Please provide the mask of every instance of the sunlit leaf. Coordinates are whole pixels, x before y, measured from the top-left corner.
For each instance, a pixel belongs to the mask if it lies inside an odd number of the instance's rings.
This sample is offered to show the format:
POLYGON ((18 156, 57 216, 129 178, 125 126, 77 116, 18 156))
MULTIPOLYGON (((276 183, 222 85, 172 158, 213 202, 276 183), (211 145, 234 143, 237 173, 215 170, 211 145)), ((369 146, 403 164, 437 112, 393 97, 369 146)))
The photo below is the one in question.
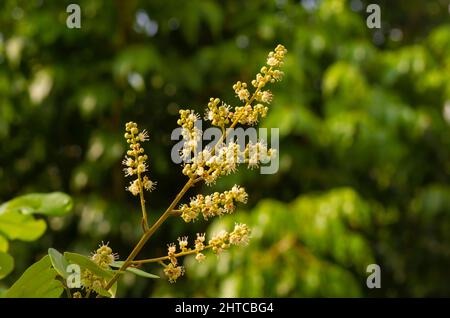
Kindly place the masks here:
POLYGON ((51 193, 33 193, 17 197, 5 203, 0 206, 0 214, 10 211, 15 211, 20 212, 23 214, 34 214, 38 213, 50 216, 62 216, 68 213, 72 208, 73 203, 71 197, 64 193, 58 192, 51 193))
POLYGON ((9 243, 7 239, 4 236, 0 235, 0 252, 7 252, 9 247, 9 243))
MULTIPOLYGON (((152 274, 139 269, 134 267, 129 267, 125 270, 139 276, 151 279, 158 279, 161 278, 157 275, 152 274)), ((125 262, 121 261, 116 261, 110 266, 120 268, 123 264, 125 262)))
POLYGON ((58 273, 58 274, 64 278, 67 278, 69 274, 67 271, 67 268, 69 264, 63 255, 56 250, 52 248, 48 248, 48 254, 50 257, 51 262, 54 268, 58 273))
POLYGON ((45 221, 41 220, 35 220, 33 216, 20 213, 17 211, 9 210, 0 214, 0 233, 4 235, 10 239, 18 239, 26 241, 32 241, 37 239, 44 233, 46 229, 46 225, 45 221))
POLYGON ((115 298, 117 294, 118 284, 118 282, 115 282, 109 290, 108 292, 110 293, 112 298, 115 298))
POLYGON ((6 276, 13 270, 14 266, 14 259, 8 254, 0 251, 0 279, 4 278, 6 276))
POLYGON ((57 273, 52 267, 49 255, 47 255, 39 261, 30 266, 6 293, 5 297, 10 298, 58 298, 63 292, 63 287, 61 282, 56 279, 57 273))

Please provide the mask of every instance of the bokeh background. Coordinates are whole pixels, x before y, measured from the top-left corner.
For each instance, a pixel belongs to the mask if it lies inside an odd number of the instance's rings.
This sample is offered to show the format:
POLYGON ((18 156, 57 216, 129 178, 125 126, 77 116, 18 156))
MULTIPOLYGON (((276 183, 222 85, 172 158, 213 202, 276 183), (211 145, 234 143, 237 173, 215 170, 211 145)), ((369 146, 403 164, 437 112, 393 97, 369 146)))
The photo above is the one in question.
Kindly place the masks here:
MULTIPOLYGON (((165 255, 166 245, 181 235, 205 231, 210 233, 239 221, 248 223, 254 230, 250 246, 232 250, 218 259, 210 254, 203 265, 190 258, 185 259, 186 275, 173 286, 165 280, 145 280, 127 276, 121 281, 119 296, 144 297, 170 296, 327 297, 397 297, 450 296, 450 9, 448 0, 419 1, 303 0, 250 1, 172 0, 159 1, 81 0, 76 1, 2 0, 0 4, 0 202, 25 193, 63 191, 73 196, 74 208, 69 216, 47 219, 49 230, 35 242, 12 241, 10 251, 17 263, 14 272, 0 282, 3 289, 11 285, 29 265, 44 255, 48 247, 88 254, 103 240, 124 258, 141 235, 139 204, 125 189, 126 184, 120 164, 126 145, 123 138, 124 122, 135 121, 150 132, 151 140, 145 147, 150 156, 152 179, 158 181, 157 189, 147 197, 152 221, 159 216, 185 181, 180 166, 172 163, 170 132, 175 129, 178 109, 190 107, 202 114, 210 96, 219 97, 236 106, 238 102, 231 87, 238 80, 250 81, 264 63, 267 52, 281 42, 289 49, 284 81, 272 87, 275 97, 263 126, 280 128, 280 171, 272 176, 241 168, 237 174, 222 178, 214 187, 197 187, 187 195, 227 189, 236 183, 245 187, 250 195, 249 203, 230 216, 187 225, 179 219, 170 219, 147 246, 140 257, 165 255), (66 5, 77 2, 82 8, 81 29, 66 28, 66 5), (366 288, 366 267, 373 262, 381 266, 382 289, 366 288), (371 2, 381 6, 382 29, 368 29, 366 7, 371 2)), ((157 266, 146 269, 162 274, 157 266)))

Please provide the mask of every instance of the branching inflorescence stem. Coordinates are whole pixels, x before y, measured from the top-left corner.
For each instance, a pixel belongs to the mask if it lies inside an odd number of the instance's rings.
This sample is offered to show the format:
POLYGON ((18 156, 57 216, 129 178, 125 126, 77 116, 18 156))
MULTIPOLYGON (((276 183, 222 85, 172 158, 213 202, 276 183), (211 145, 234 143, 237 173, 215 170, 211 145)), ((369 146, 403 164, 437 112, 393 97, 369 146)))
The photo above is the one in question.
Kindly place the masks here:
POLYGON ((111 279, 106 286, 106 290, 109 290, 112 286, 118 279, 121 272, 125 271, 126 268, 130 266, 132 262, 142 249, 150 238, 155 232, 164 222, 170 215, 172 211, 193 184, 194 179, 189 179, 166 210, 161 216, 143 235, 132 251, 123 264, 119 270, 111 279))
MULTIPOLYGON (((131 262, 132 265, 139 265, 149 263, 161 262, 166 260, 170 260, 170 256, 162 256, 162 257, 146 259, 134 261, 131 262)), ((181 257, 198 253, 198 251, 194 249, 195 250, 190 250, 183 252, 179 252, 181 253, 174 254, 174 257, 181 257)), ((213 247, 212 245, 206 245, 204 248, 204 250, 209 249, 213 247)))
MULTIPOLYGON (((184 213, 181 209, 177 210, 175 208, 190 188, 204 179, 207 183, 213 182, 222 171, 220 166, 209 166, 209 170, 201 167, 201 171, 195 171, 194 165, 186 164, 183 173, 190 177, 165 211, 153 225, 149 228, 144 195, 144 189, 152 191, 154 183, 142 174, 147 171, 146 160, 148 156, 143 154, 144 150, 140 145, 141 141, 147 140, 148 136, 145 131, 139 133, 136 123, 127 123, 125 137, 130 145, 130 149, 127 153, 128 157, 124 160, 126 176, 137 175, 136 181, 130 183, 128 189, 135 197, 138 193, 140 198, 142 216, 143 234, 119 270, 114 274, 105 287, 107 291, 116 283, 122 273, 130 266, 157 262, 167 268, 173 269, 176 264, 176 258, 201 252, 200 250, 212 248, 217 253, 230 244, 246 243, 248 234, 248 227, 238 225, 230 235, 226 233, 213 240, 206 246, 200 243, 202 249, 187 249, 183 247, 181 253, 173 253, 162 257, 139 260, 134 260, 159 227, 171 216, 178 216, 184 213), (172 260, 168 265, 164 264, 165 260, 172 260)), ((255 90, 251 96, 245 83, 237 82, 233 87, 240 100, 244 102, 244 106, 235 108, 234 112, 229 112, 229 106, 223 105, 218 108, 219 99, 211 99, 208 105, 209 109, 208 119, 212 121, 212 124, 221 127, 222 133, 217 145, 221 146, 226 139, 230 130, 240 123, 253 125, 258 122, 258 117, 264 117, 268 110, 261 103, 252 108, 252 104, 255 100, 264 103, 270 103, 272 98, 271 91, 261 91, 267 83, 281 80, 283 73, 275 68, 282 65, 286 50, 282 45, 278 45, 274 52, 270 52, 267 61, 267 66, 264 66, 252 82, 255 90), (226 124, 232 122, 226 130, 226 124)), ((193 127, 194 118, 198 118, 193 111, 182 111, 179 124, 188 131, 189 137, 195 139, 198 134, 193 127)), ((214 156, 217 148, 213 147, 209 152, 209 157, 214 156)), ((191 219, 182 217, 187 223, 191 219)), ((237 194, 239 190, 237 186, 235 190, 237 194)), ((188 153, 193 149, 187 149, 188 153)), ((188 244, 184 240, 182 244, 188 244)), ((245 202, 247 195, 245 191, 245 202)), ((172 246, 174 252, 176 247, 172 246)), ((184 205, 186 209, 190 208, 184 205)))
MULTIPOLYGON (((175 213, 174 213, 174 209, 184 195, 189 189, 192 186, 203 179, 200 176, 199 178, 190 178, 166 210, 156 222, 150 228, 145 231, 143 235, 125 261, 119 270, 111 279, 106 286, 106 290, 109 290, 118 279, 121 272, 125 271, 130 265, 140 262, 138 261, 134 261, 135 258, 140 252, 150 238, 154 233, 166 220, 171 214, 178 214, 181 212, 175 210, 175 213)), ((145 224, 147 224, 145 208, 145 201, 143 197, 143 191, 141 186, 140 196, 142 213, 145 224)), ((251 98, 246 102, 245 107, 252 103, 260 89, 260 87, 258 87, 251 98)), ((238 123, 242 115, 241 113, 240 117, 236 118, 229 128, 234 128, 238 123)), ((219 138, 219 143, 226 138, 228 131, 219 138)), ((157 262, 168 259, 168 257, 157 258, 157 262)), ((210 154, 214 154, 215 147, 213 148, 210 154)), ((194 251, 185 255, 196 253, 194 251)), ((143 261, 140 263, 149 263, 144 261, 143 261)), ((137 178, 140 178, 139 173, 137 178)))

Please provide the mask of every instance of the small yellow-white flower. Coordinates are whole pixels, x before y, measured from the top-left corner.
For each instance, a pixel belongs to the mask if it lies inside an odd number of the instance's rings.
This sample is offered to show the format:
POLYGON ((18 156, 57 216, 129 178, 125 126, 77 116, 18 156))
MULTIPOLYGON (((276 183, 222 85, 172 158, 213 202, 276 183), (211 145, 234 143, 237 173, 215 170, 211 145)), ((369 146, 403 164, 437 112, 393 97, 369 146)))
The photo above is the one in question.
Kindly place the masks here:
POLYGON ((180 276, 184 275, 185 270, 184 269, 182 266, 176 266, 171 263, 169 263, 169 264, 165 266, 164 271, 165 274, 168 278, 170 283, 174 283, 180 276))

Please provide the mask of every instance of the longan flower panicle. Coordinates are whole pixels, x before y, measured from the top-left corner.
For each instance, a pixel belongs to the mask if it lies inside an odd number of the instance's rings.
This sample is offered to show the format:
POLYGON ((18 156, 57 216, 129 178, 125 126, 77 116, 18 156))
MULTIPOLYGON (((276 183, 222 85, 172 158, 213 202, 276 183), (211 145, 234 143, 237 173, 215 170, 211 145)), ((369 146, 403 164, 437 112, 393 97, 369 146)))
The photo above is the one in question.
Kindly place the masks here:
POLYGON ((101 267, 105 269, 109 269, 111 264, 116 260, 118 259, 118 255, 117 253, 113 253, 112 249, 108 246, 108 242, 106 245, 102 242, 99 246, 99 248, 93 253, 91 257, 92 261, 101 267))
POLYGON ((210 217, 233 213, 236 207, 236 202, 246 203, 248 196, 244 188, 235 185, 230 191, 226 191, 222 193, 216 192, 210 195, 205 195, 199 194, 195 197, 191 198, 189 205, 185 204, 181 205, 179 211, 181 212, 181 216, 185 222, 190 222, 197 219, 200 213, 206 221, 210 217))
MULTIPOLYGON (((114 261, 118 259, 118 255, 112 251, 110 247, 102 242, 97 250, 91 255, 91 260, 100 267, 109 271, 114 261)), ((85 290, 90 292, 92 290, 96 291, 98 294, 100 289, 104 289, 108 282, 103 278, 86 269, 81 272, 81 281, 82 285, 85 290)))
POLYGON ((250 237, 250 230, 246 224, 236 224, 232 232, 228 232, 223 230, 214 235, 208 242, 208 245, 205 245, 206 240, 205 233, 197 233, 193 248, 189 248, 188 237, 182 237, 178 238, 179 246, 179 251, 177 254, 177 247, 174 243, 168 244, 168 254, 166 258, 170 261, 168 264, 160 262, 164 267, 164 273, 172 284, 181 276, 185 273, 184 267, 180 266, 177 259, 179 257, 195 254, 195 258, 199 263, 203 262, 206 258, 204 251, 210 248, 214 254, 219 255, 224 251, 230 248, 231 245, 247 245, 250 237))
POLYGON ((92 272, 84 268, 81 272, 81 284, 83 289, 88 293, 90 293, 93 289, 95 292, 95 289, 102 286, 105 280, 101 277, 96 275, 92 272))
MULTIPOLYGON (((164 273, 168 278, 170 283, 174 283, 179 277, 183 275, 185 271, 184 267, 178 265, 177 255, 176 254, 177 250, 177 246, 173 243, 168 244, 168 253, 167 255, 170 262, 169 264, 161 263, 164 267, 164 273)), ((181 252, 188 252, 187 244, 188 246, 188 239, 186 236, 178 238, 179 246, 181 252)))
POLYGON ((283 61, 287 52, 287 51, 284 46, 279 44, 275 49, 275 50, 270 52, 267 59, 267 64, 271 67, 278 67, 283 65, 283 61))
POLYGON ((254 125, 258 123, 259 119, 259 118, 263 118, 266 117, 268 111, 268 107, 261 104, 258 104, 253 107, 250 105, 235 107, 235 112, 233 115, 233 120, 235 120, 239 123, 241 124, 254 125))
POLYGON ((195 154, 199 143, 202 137, 202 131, 196 126, 196 122, 201 118, 192 110, 179 110, 180 117, 177 122, 178 125, 182 127, 182 134, 184 142, 181 151, 180 155, 185 161, 191 158, 192 154, 195 154))
POLYGON ((177 265, 177 260, 175 256, 176 250, 176 245, 173 243, 172 243, 168 245, 168 255, 169 259, 172 264, 177 265))
POLYGON ((212 249, 214 253, 218 255, 222 253, 222 252, 230 247, 230 245, 247 245, 249 241, 250 237, 251 230, 249 228, 246 224, 240 224, 236 223, 233 232, 229 233, 223 230, 219 232, 209 241, 209 245, 212 249))
POLYGON ((200 152, 193 158, 191 163, 184 164, 183 173, 191 178, 196 177, 201 177, 209 185, 213 184, 219 176, 231 174, 229 173, 236 171, 239 161, 242 156, 239 145, 233 142, 229 142, 228 144, 222 143, 215 147, 215 153, 213 156, 208 148, 206 148, 201 152, 200 152))
MULTIPOLYGON (((267 65, 262 67, 252 84, 256 88, 252 96, 247 83, 239 81, 232 86, 236 95, 244 105, 234 107, 234 109, 222 102, 217 98, 210 98, 206 110, 205 117, 211 124, 222 128, 222 132, 225 136, 225 129, 230 123, 233 128, 236 124, 255 125, 262 118, 266 117, 268 110, 268 104, 272 103, 273 95, 271 91, 263 89, 268 82, 272 83, 282 79, 283 73, 278 68, 282 66, 287 51, 282 45, 278 45, 267 57, 267 65), (255 100, 256 104, 252 105, 255 100)), ((177 123, 183 128, 183 137, 185 141, 180 155, 185 162, 182 173, 190 178, 201 178, 208 185, 214 184, 219 177, 235 171, 239 160, 244 154, 234 142, 228 142, 226 146, 221 140, 215 147, 213 151, 206 149, 198 151, 197 147, 203 132, 194 125, 198 117, 193 110, 180 110, 180 118, 177 123), (186 159, 193 159, 187 163, 186 159)), ((246 158, 250 168, 258 166, 260 162, 259 158, 272 158, 276 151, 265 148, 266 152, 246 158)), ((246 149, 247 153, 258 148, 264 149, 257 144, 250 149, 246 149)))
POLYGON ((215 154, 211 155, 210 149, 205 149, 192 159, 192 162, 184 165, 182 173, 191 178, 196 178, 201 177, 207 185, 213 185, 220 176, 228 175, 236 171, 239 164, 242 163, 246 163, 249 169, 258 167, 260 163, 267 163, 276 156, 276 150, 267 147, 266 143, 262 140, 255 143, 250 142, 246 145, 244 150, 241 151, 240 145, 232 141, 228 142, 227 144, 223 143, 215 147, 215 154))
MULTIPOLYGON (((276 154, 275 149, 268 149, 266 144, 262 141, 240 145, 235 138, 228 138, 228 128, 234 128, 237 124, 246 125, 254 125, 267 115, 273 96, 272 92, 265 88, 266 84, 280 81, 284 73, 279 69, 283 64, 287 50, 280 44, 268 54, 266 62, 250 85, 240 80, 233 85, 234 92, 241 104, 233 108, 216 98, 210 98, 204 116, 214 126, 221 128, 222 136, 213 148, 199 148, 203 133, 196 123, 200 118, 194 110, 180 109, 177 124, 182 127, 183 145, 180 154, 184 162, 182 173, 190 178, 165 212, 150 230, 144 228, 144 236, 132 252, 140 252, 146 241, 169 215, 180 215, 185 222, 195 221, 200 215, 206 220, 212 217, 235 212, 237 203, 247 203, 248 196, 244 188, 235 185, 229 190, 221 193, 217 192, 207 195, 198 194, 190 199, 189 204, 182 204, 178 210, 172 208, 178 203, 189 187, 202 180, 208 185, 214 184, 219 177, 236 171, 238 163, 245 162, 250 169, 273 158, 276 154)), ((167 246, 167 256, 137 261, 133 261, 134 253, 129 255, 129 264, 140 264, 158 262, 164 267, 163 271, 172 284, 185 273, 184 267, 179 265, 178 258, 193 254, 198 262, 206 260, 205 251, 210 248, 214 254, 219 255, 233 245, 248 245, 251 231, 247 225, 236 223, 232 232, 222 231, 218 232, 207 241, 204 233, 198 233, 191 248, 187 236, 178 237, 178 244, 172 243, 167 246)), ((134 195, 140 194, 144 221, 146 215, 143 197, 143 190, 151 191, 155 184, 143 174, 148 171, 147 158, 140 144, 149 139, 146 131, 139 132, 136 124, 131 122, 126 124, 125 137, 130 146, 123 163, 126 167, 124 171, 126 176, 136 177, 127 189, 134 195)), ((114 259, 109 248, 104 247, 96 255, 96 261, 107 267, 114 259)), ((116 274, 106 287, 111 287, 120 275, 116 274)), ((103 283, 93 282, 91 277, 91 285, 103 283)))
POLYGON ((231 118, 232 122, 236 121, 241 124, 255 125, 259 120, 259 118, 263 118, 267 116, 268 107, 259 103, 270 104, 272 102, 273 96, 270 90, 262 90, 268 82, 273 83, 281 80, 283 76, 283 72, 276 68, 283 66, 285 56, 287 51, 283 45, 278 45, 275 50, 270 52, 267 59, 267 66, 262 67, 256 77, 251 83, 255 90, 253 97, 249 97, 251 96, 246 83, 239 81, 232 86, 237 96, 246 105, 235 107, 235 108, 231 118), (254 106, 251 105, 254 99, 255 101, 260 102, 254 106))
POLYGON ((125 127, 126 131, 124 136, 129 144, 129 150, 127 151, 127 155, 122 162, 125 167, 124 170, 126 178, 130 176, 135 178, 126 189, 136 196, 145 190, 150 191, 154 189, 156 183, 143 174, 148 171, 148 167, 147 163, 148 157, 145 153, 144 149, 141 145, 141 142, 148 141, 149 136, 146 130, 139 131, 137 124, 133 122, 128 122, 125 127))

